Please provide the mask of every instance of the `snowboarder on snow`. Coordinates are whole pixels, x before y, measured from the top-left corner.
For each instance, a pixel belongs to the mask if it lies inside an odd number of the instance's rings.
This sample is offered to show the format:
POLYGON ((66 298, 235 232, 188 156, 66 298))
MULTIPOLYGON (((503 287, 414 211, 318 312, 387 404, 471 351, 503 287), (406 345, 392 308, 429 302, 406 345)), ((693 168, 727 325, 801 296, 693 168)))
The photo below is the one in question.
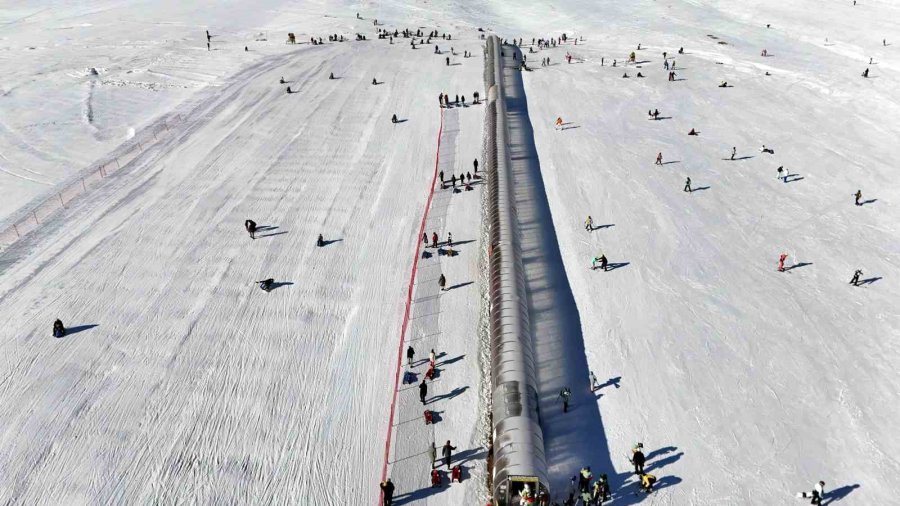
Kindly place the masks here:
POLYGON ((568 411, 570 396, 571 396, 571 390, 567 387, 563 387, 560 392, 558 397, 562 399, 563 403, 564 413, 568 411))
POLYGON ((420 400, 423 405, 426 403, 425 399, 427 395, 427 386, 426 381, 427 380, 423 379, 420 384, 419 387, 419 394, 420 400))
POLYGON ((395 487, 390 478, 380 484, 383 496, 383 506, 392 506, 393 502, 393 496, 395 487))
POLYGON ((862 196, 861 191, 862 190, 859 190, 854 194, 855 198, 855 205, 857 206, 861 206, 861 205, 860 201, 862 196))
POLYGON ((686 179, 685 186, 683 190, 685 192, 692 192, 691 185, 691 181, 690 177, 687 177, 686 179))
POLYGON ((788 255, 783 253, 784 254, 781 254, 779 258, 778 269, 779 272, 784 272, 785 270, 784 263, 788 255))
POLYGON ((801 492, 797 494, 797 498, 811 498, 810 504, 816 505, 820 505, 825 493, 824 489, 825 483, 824 481, 820 481, 815 484, 812 491, 808 492, 801 492))
POLYGON ((409 346, 406 353, 408 361, 408 366, 412 368, 412 365, 415 353, 413 346, 409 346))
POLYGON ((60 319, 56 319, 53 324, 52 335, 57 338, 63 337, 66 333, 66 329, 60 319))
POLYGON ((452 455, 452 451, 457 449, 452 446, 450 440, 448 440, 442 449, 442 454, 445 460, 445 464, 449 470, 451 466, 452 455))
POLYGON ((257 229, 257 225, 253 220, 247 219, 249 220, 245 220, 245 228, 248 232, 251 238, 251 239, 255 239, 255 233, 257 229))
POLYGON ((446 291, 446 279, 444 274, 441 274, 438 281, 439 286, 441 290, 442 291, 446 291))
POLYGON ((859 286, 860 277, 863 273, 861 270, 857 269, 854 273, 854 274, 850 282, 850 284, 851 284, 855 286, 859 286))
POLYGON ((258 281, 259 285, 260 288, 265 291, 268 292, 273 288, 274 280, 273 278, 269 278, 261 281, 258 281))

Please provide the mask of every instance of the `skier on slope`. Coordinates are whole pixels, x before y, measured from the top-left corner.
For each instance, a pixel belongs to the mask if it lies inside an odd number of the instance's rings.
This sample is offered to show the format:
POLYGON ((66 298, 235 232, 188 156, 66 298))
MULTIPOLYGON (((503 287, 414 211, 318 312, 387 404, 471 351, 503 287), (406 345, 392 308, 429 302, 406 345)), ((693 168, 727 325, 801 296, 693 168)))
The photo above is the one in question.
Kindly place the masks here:
POLYGON ((851 284, 855 286, 859 286, 860 277, 863 273, 861 270, 857 269, 854 273, 854 274, 850 282, 850 284, 851 284))
POLYGON ((787 254, 783 253, 782 253, 779 258, 778 269, 779 272, 785 272, 784 262, 788 256, 787 254))
POLYGON ((274 282, 274 278, 269 278, 258 282, 261 289, 267 292, 271 291, 273 287, 274 282))
POLYGON ((255 233, 257 229, 257 225, 253 220, 247 219, 249 220, 245 220, 245 228, 248 232, 251 238, 251 239, 255 239, 255 233))
POLYGON ((60 319, 56 319, 53 324, 52 333, 53 337, 59 338, 65 336, 66 330, 63 324, 60 319))
POLYGON ((408 361, 408 367, 412 367, 413 362, 415 353, 413 346, 409 346, 407 350, 406 354, 408 361))
POLYGON ((427 394, 427 390, 428 390, 426 381, 427 380, 423 379, 420 384, 419 387, 419 394, 420 400, 423 405, 427 403, 425 401, 427 394))
POLYGON ((808 492, 801 492, 797 493, 797 498, 811 498, 810 504, 814 505, 818 505, 822 504, 822 500, 825 494, 824 485, 825 487, 825 481, 820 481, 815 484, 812 491, 808 492))
POLYGON ((445 464, 449 470, 451 466, 452 452, 457 448, 452 446, 450 440, 447 440, 446 444, 442 447, 442 454, 445 460, 445 464))

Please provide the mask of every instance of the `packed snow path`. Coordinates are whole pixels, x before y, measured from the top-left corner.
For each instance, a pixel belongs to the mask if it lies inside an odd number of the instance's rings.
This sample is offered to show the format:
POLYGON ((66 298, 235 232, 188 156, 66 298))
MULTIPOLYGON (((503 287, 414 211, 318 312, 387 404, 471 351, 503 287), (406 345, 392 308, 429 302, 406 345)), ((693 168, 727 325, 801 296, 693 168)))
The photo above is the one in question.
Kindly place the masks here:
POLYGON ((479 342, 477 338, 479 291, 483 289, 478 282, 481 216, 480 201, 482 180, 474 180, 471 191, 465 191, 463 184, 451 185, 450 177, 473 169, 463 162, 480 153, 482 105, 463 109, 451 108, 444 112, 438 167, 446 181, 446 188, 437 180, 425 227, 429 247, 422 247, 417 269, 410 320, 403 346, 403 362, 392 439, 389 473, 397 488, 394 504, 474 504, 483 499, 486 492, 486 449, 475 429, 479 414, 480 377, 478 364, 479 342), (450 484, 451 474, 444 464, 441 449, 448 440, 454 448, 451 466, 460 465, 462 482, 450 484), (428 391, 424 405, 420 402, 418 386, 429 367, 428 353, 433 349, 437 355, 434 380, 426 380, 428 391), (429 448, 433 440, 436 444, 437 458, 435 465, 443 479, 441 487, 432 487, 429 448), (432 246, 432 233, 438 233, 440 251, 448 250, 447 233, 453 233, 453 257, 442 254, 432 246), (410 345, 417 352, 411 368, 407 363, 406 350, 410 345), (461 137, 460 115, 466 116, 467 135, 461 137), (447 280, 446 291, 441 291, 437 281, 443 273, 447 280), (425 409, 434 415, 433 423, 426 426, 424 418, 425 409))
MULTIPOLYGON (((344 504, 376 502, 398 332, 411 257, 415 242, 427 185, 434 168, 438 91, 480 89, 481 59, 447 68, 432 54, 385 41, 312 46, 258 63, 210 97, 185 129, 148 151, 131 173, 112 176, 88 198, 81 199, 36 234, 4 251, 0 306, 9 323, 2 329, 1 456, 0 496, 14 503, 135 503, 148 502, 344 504), (73 332, 60 340, 50 337, 50 325, 58 316, 73 332), (242 227, 248 217, 264 227, 252 241, 242 227), (274 277, 277 288, 266 294, 253 281, 274 277), (278 81, 282 75, 298 93, 288 95, 278 81), (323 233, 327 246, 315 248, 317 234, 323 233), (392 126, 392 113, 407 121, 392 126), (421 72, 430 65, 440 72, 421 72)), ((451 298, 478 300, 473 286, 450 291, 451 298)), ((446 367, 448 377, 476 357, 470 355, 446 367)), ((478 312, 461 304, 453 309, 463 321, 478 312)), ((476 127, 480 126, 479 108, 471 108, 476 127)), ((471 230, 477 230, 477 211, 473 210, 471 230)))

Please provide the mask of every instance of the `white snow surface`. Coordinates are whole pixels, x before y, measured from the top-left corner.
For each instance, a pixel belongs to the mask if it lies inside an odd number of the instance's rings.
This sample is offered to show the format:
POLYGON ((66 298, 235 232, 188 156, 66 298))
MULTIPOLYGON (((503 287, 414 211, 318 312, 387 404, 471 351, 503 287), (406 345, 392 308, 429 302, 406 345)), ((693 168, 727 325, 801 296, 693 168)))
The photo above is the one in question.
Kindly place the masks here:
MULTIPOLYGON (((563 499, 570 478, 583 464, 610 475, 616 504, 795 504, 794 494, 824 479, 829 504, 889 504, 897 497, 900 443, 893 430, 900 415, 897 190, 893 161, 900 132, 900 5, 887 1, 796 2, 693 0, 609 2, 292 2, 279 0, 245 3, 89 0, 80 3, 6 1, 0 17, 0 221, 53 189, 167 113, 183 112, 186 123, 0 256, 0 347, 0 500, 13 504, 175 503, 374 504, 377 500, 406 289, 434 164, 439 116, 434 100, 441 91, 467 95, 483 85, 479 26, 510 38, 583 36, 585 40, 528 55, 533 71, 522 75, 536 151, 565 279, 547 280, 573 297, 582 334, 548 347, 581 359, 605 385, 594 400, 579 383, 572 412, 559 417, 553 398, 543 398, 554 499, 563 499), (372 17, 388 28, 437 28, 456 37, 436 44, 476 54, 449 68, 433 51, 375 39, 372 17), (650 497, 636 494, 626 455, 641 440, 661 487, 650 497), (366 33, 369 42, 285 46, 288 30, 302 43, 313 35, 366 33), (240 227, 247 217, 273 227, 252 242, 240 227), (610 272, 590 271, 590 258, 602 251, 618 267, 610 272), (48 335, 56 317, 80 331, 58 340, 48 335), (251 284, 266 276, 286 283, 266 295, 251 284), (676 60, 679 81, 667 82, 661 52, 676 60), (620 65, 640 42, 640 67, 620 65), (846 283, 858 267, 869 282, 857 288, 846 283), (781 165, 797 176, 785 184, 774 177, 781 165), (601 228, 589 234, 582 227, 588 213, 601 228), (785 274, 774 270, 780 253, 789 254, 785 274), (318 233, 335 242, 322 249, 312 247, 318 233), (559 132, 551 124, 558 115, 571 125, 559 132), (301 92, 285 95, 281 75, 301 92), (649 121, 646 109, 659 109, 663 120, 649 121), (698 192, 681 192, 688 175, 698 192), (671 164, 653 166, 657 151, 671 164), (207 52, 204 31, 217 35, 207 52), (852 205, 857 188, 867 205, 852 205), (391 126, 391 113, 409 121, 391 126)), ((406 504, 480 504, 483 499, 481 371, 476 327, 482 311, 477 195, 465 194, 448 205, 442 229, 469 243, 447 268, 451 283, 476 282, 441 295, 440 328, 449 358, 441 394, 468 387, 445 406, 448 410, 429 435, 417 419, 407 441, 450 439, 473 460, 472 479, 441 492, 421 491, 425 477, 408 462, 390 467, 406 504)), ((478 153, 483 108, 459 109, 458 167, 467 170, 478 153)), ((567 377, 559 357, 540 357, 547 386, 567 377)), ((401 391, 397 423, 422 415, 401 391)), ((395 441, 390 460, 419 454, 395 441)))

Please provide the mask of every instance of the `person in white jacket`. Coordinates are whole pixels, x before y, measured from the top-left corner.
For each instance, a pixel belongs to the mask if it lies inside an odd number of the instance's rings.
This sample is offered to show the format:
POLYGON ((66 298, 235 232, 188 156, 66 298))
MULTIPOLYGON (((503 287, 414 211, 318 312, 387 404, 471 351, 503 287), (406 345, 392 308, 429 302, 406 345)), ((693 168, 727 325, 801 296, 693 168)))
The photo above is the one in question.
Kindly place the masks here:
POLYGON ((811 492, 801 492, 797 494, 797 498, 811 498, 810 504, 815 505, 820 505, 825 494, 824 485, 825 487, 825 481, 820 481, 815 484, 811 492))

